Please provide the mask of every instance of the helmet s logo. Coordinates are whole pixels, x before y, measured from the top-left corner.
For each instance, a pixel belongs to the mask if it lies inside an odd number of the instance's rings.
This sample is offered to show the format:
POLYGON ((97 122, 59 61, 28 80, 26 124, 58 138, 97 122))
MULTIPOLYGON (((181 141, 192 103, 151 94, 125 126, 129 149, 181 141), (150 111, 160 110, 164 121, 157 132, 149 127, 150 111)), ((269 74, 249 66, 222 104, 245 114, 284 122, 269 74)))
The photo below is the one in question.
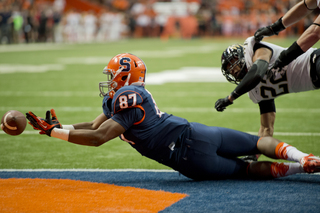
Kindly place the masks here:
POLYGON ((131 70, 131 64, 130 66, 131 59, 127 57, 123 57, 125 58, 121 58, 119 62, 120 65, 124 67, 125 68, 121 71, 127 72, 131 70))
POLYGON ((109 61, 108 65, 104 69, 103 73, 108 75, 107 81, 101 82, 99 84, 100 94, 103 96, 110 95, 108 96, 112 99, 116 92, 122 87, 134 84, 134 86, 145 86, 145 81, 146 67, 144 63, 141 59, 136 56, 129 53, 123 53, 115 56, 109 61), (104 91, 107 90, 107 92, 104 91))

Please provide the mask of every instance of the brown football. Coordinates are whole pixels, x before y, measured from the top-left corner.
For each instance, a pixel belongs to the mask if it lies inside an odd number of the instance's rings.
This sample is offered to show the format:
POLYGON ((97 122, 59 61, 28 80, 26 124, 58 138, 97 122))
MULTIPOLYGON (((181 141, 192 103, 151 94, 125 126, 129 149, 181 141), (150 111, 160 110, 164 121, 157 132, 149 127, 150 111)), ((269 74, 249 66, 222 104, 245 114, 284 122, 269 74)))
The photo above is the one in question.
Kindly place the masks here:
POLYGON ((14 136, 19 135, 25 130, 27 123, 26 118, 23 113, 20 112, 15 110, 10 110, 4 114, 1 120, 1 129, 8 134, 14 136))

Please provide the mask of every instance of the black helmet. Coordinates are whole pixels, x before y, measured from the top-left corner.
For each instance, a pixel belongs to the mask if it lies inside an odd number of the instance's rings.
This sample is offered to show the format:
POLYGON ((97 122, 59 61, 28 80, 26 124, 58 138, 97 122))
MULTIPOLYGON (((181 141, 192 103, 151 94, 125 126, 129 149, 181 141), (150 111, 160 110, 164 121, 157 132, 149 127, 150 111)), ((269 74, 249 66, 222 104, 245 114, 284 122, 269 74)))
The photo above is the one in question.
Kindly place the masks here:
POLYGON ((222 73, 226 78, 229 82, 237 84, 239 84, 243 78, 247 73, 247 68, 245 62, 243 45, 239 44, 235 44, 228 47, 223 53, 221 57, 221 67, 222 73), (232 75, 231 72, 236 66, 239 66, 240 70, 236 77, 232 75))

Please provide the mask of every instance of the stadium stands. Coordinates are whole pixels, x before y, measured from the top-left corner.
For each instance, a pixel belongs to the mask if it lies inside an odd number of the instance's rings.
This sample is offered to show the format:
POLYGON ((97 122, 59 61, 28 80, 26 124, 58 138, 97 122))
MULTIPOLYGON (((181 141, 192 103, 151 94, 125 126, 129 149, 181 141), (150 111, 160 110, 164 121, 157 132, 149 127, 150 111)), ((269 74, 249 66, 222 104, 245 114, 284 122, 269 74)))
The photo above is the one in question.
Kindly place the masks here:
MULTIPOLYGON (((220 36, 229 37, 233 36, 244 37, 252 35, 259 27, 267 25, 275 21, 274 19, 287 11, 297 1, 281 0, 236 0, 232 1, 216 0, 212 1, 206 0, 137 0, 130 1, 126 0, 96 0, 92 1, 86 0, 5 0, 0 2, 0 44, 39 42, 67 42, 71 43, 78 42, 112 41, 127 38, 159 37, 163 39, 174 38, 190 39, 196 37, 203 37, 220 36)), ((304 30, 315 19, 313 14, 284 32, 280 33, 280 36, 293 36, 301 34, 304 30)))

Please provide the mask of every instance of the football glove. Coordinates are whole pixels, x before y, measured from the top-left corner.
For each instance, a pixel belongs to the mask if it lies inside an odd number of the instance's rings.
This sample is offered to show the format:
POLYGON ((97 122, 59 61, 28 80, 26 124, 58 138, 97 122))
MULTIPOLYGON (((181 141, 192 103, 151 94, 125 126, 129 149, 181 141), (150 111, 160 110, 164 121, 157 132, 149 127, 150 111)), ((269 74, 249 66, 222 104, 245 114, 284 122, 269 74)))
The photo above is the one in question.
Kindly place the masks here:
POLYGON ((275 62, 272 67, 272 68, 270 69, 275 70, 278 72, 280 72, 285 65, 286 67, 286 65, 281 59, 281 57, 279 57, 275 62))
MULTIPOLYGON (((39 134, 47 134, 45 132, 41 130, 36 127, 29 121, 28 123, 32 126, 34 130, 39 130, 40 131, 39 134)), ((39 117, 37 118, 44 120, 43 118, 39 117)))
POLYGON ((217 100, 215 104, 215 109, 220 112, 224 111, 226 108, 228 106, 234 103, 229 100, 229 96, 227 96, 227 97, 220 99, 217 100))
POLYGON ((263 37, 267 36, 278 35, 279 33, 280 32, 285 29, 285 28, 282 22, 282 18, 279 19, 279 20, 272 24, 266 27, 259 28, 255 33, 254 35, 256 42, 260 42, 263 38, 263 37))
POLYGON ((304 53, 304 52, 301 48, 297 43, 298 42, 294 42, 288 49, 282 51, 279 56, 277 60, 275 62, 272 68, 273 69, 278 69, 279 72, 286 66, 298 57, 304 53))
POLYGON ((51 136, 51 132, 53 128, 62 128, 62 126, 58 120, 55 113, 54 109, 50 109, 52 110, 46 112, 46 118, 44 119, 40 117, 38 117, 33 113, 30 111, 27 113, 26 114, 27 119, 29 120, 29 124, 36 130, 40 130, 39 134, 46 134, 49 136, 51 136))

